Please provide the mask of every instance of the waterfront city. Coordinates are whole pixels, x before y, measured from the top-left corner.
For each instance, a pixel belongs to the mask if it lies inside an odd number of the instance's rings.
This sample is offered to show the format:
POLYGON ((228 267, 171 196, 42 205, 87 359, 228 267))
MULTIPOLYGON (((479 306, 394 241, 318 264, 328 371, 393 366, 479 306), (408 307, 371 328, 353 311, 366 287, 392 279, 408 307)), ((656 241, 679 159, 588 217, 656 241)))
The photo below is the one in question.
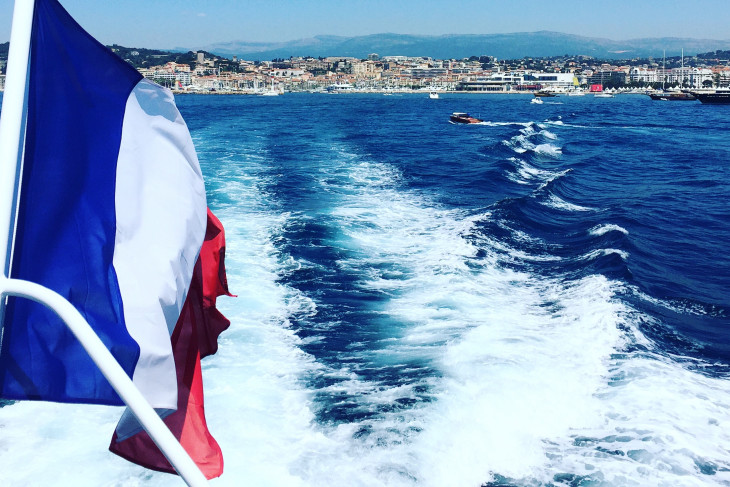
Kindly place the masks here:
MULTIPOLYGON (((613 61, 600 60, 587 56, 569 56, 549 58, 526 58, 514 60, 500 60, 492 56, 473 56, 461 59, 434 59, 429 57, 383 56, 373 53, 365 59, 338 56, 324 57, 297 57, 260 61, 221 57, 205 52, 189 52, 183 62, 170 61, 156 65, 152 65, 161 55, 149 56, 140 62, 143 54, 135 50, 111 46, 112 50, 136 67, 143 76, 180 93, 226 93, 253 94, 295 92, 400 92, 423 91, 488 93, 521 93, 540 90, 563 91, 582 91, 599 85, 603 88, 624 91, 643 91, 648 88, 675 87, 693 89, 727 87, 730 83, 730 62, 727 50, 690 57, 655 58, 613 61)), ((4 60, 0 60, 0 90, 4 83, 4 60)))
POLYGON ((236 65, 238 70, 222 70, 221 58, 198 52, 194 66, 172 62, 159 66, 138 69, 144 76, 181 92, 212 92, 245 93, 316 91, 341 92, 354 92, 437 91, 487 93, 516 93, 546 89, 557 91, 574 91, 597 85, 607 88, 637 89, 655 87, 709 88, 727 86, 730 82, 730 64, 725 60, 712 58, 700 63, 695 57, 693 65, 669 67, 661 59, 637 64, 614 65, 583 56, 548 59, 525 58, 520 60, 500 61, 490 56, 473 56, 469 58, 442 60, 424 57, 388 56, 369 55, 367 59, 344 57, 309 58, 293 57, 289 59, 259 62, 233 59, 227 66, 236 65))

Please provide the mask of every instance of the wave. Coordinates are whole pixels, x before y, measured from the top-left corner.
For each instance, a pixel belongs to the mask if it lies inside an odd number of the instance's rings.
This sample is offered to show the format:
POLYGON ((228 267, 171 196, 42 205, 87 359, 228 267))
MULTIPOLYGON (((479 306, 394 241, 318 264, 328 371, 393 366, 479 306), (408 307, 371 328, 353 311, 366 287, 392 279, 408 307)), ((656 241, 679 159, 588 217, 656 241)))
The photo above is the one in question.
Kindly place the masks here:
MULTIPOLYGON (((255 135, 234 145, 229 132, 214 145, 196 138, 209 185, 210 205, 225 225, 228 239, 227 266, 231 290, 240 297, 219 300, 219 307, 232 321, 218 352, 203 363, 209 426, 226 457, 226 472, 211 485, 303 486, 357 486, 432 487, 472 485, 727 485, 730 481, 730 381, 700 370, 713 364, 668 350, 646 332, 659 319, 647 312, 626 283, 606 276, 590 260, 627 258, 623 249, 594 247, 620 247, 627 229, 598 220, 604 214, 559 199, 545 186, 510 201, 531 205, 525 213, 536 221, 555 213, 531 202, 536 200, 576 214, 561 215, 533 232, 529 221, 506 218, 503 204, 489 209, 445 206, 436 190, 412 184, 409 164, 389 164, 379 151, 361 149, 366 137, 341 139, 335 129, 319 132, 316 150, 276 159, 277 131, 260 141, 255 135), (563 272, 566 266, 580 267, 583 272, 563 272), (249 146, 247 153, 228 146, 249 146)), ((107 454, 108 438, 120 411, 116 408, 26 402, 0 408, 0 470, 4 485, 113 486, 177 486, 180 479, 135 467, 107 454)), ((513 159, 515 178, 538 185, 568 173, 549 169, 556 159, 513 159)), ((562 135, 561 128, 548 123, 520 125, 532 144, 556 142, 541 124, 562 135)), ((668 306, 698 314, 723 312, 697 304, 667 301, 668 306)), ((228 102, 228 97, 206 97, 213 103, 228 102)))
POLYGON ((589 234, 595 236, 601 236, 607 233, 612 232, 619 232, 625 234, 623 235, 628 235, 629 232, 624 228, 618 225, 612 224, 602 224, 594 227, 589 230, 589 234))
POLYGON ((532 139, 542 139, 554 141, 558 138, 556 134, 545 129, 543 125, 532 122, 521 124, 523 128, 519 130, 519 135, 514 136, 508 140, 503 141, 503 144, 519 154, 530 152, 540 155, 557 158, 562 154, 562 147, 549 142, 537 143, 532 139))
POLYGON ((548 193, 547 198, 543 201, 541 203, 546 206, 552 208, 567 211, 576 212, 580 212, 595 211, 595 209, 590 207, 582 206, 570 203, 555 195, 551 193, 548 193))
POLYGON ((512 157, 508 159, 514 166, 516 171, 507 171, 506 176, 511 180, 519 184, 528 184, 534 181, 538 181, 543 185, 567 174, 571 170, 557 171, 538 168, 521 158, 512 157))
POLYGON ((628 260, 629 254, 628 252, 618 249, 596 249, 586 254, 581 258, 584 260, 594 260, 598 258, 604 256, 612 255, 617 255, 624 261, 628 260))
POLYGON ((543 123, 553 126, 573 128, 598 128, 586 125, 576 124, 570 123, 566 123, 561 120, 549 120, 551 121, 546 121, 543 123))

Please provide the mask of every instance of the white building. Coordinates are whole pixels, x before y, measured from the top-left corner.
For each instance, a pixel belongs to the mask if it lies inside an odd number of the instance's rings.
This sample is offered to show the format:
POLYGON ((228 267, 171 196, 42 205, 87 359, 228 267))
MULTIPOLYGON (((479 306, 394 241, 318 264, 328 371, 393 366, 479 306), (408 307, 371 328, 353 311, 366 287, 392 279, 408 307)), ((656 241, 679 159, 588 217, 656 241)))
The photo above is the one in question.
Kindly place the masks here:
POLYGON ((637 83, 644 83, 648 84, 655 83, 661 81, 658 74, 657 70, 639 67, 632 67, 629 72, 629 81, 637 83))
POLYGON ((270 75, 279 78, 286 78, 299 77, 303 75, 305 71, 303 69, 284 68, 280 69, 274 69, 270 71, 270 75))
POLYGON ((573 73, 552 73, 532 72, 515 71, 511 72, 498 72, 494 73, 489 76, 472 76, 465 79, 460 82, 458 89, 466 91, 509 91, 515 89, 522 89, 522 87, 530 87, 530 89, 546 89, 556 91, 564 91, 569 89, 574 86, 576 81, 573 73))
POLYGON ((545 89, 562 90, 566 90, 575 86, 575 77, 573 73, 546 73, 537 72, 533 73, 527 73, 523 76, 524 84, 539 84, 545 89))
POLYGON ((705 81, 712 84, 712 71, 706 68, 684 67, 682 68, 673 68, 668 74, 667 82, 673 84, 678 84, 682 86, 693 88, 702 88, 705 81))

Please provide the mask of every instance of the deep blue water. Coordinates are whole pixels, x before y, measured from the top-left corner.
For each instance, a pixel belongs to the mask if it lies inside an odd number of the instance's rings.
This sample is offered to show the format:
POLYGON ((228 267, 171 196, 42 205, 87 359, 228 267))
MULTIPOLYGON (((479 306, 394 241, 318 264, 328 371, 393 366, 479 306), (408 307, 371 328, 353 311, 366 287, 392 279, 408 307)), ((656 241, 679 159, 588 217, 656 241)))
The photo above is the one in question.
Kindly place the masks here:
MULTIPOLYGON (((562 97, 542 105, 529 104, 530 97, 444 95, 437 101, 422 95, 356 95, 340 96, 301 94, 272 98, 178 96, 178 105, 194 135, 201 138, 213 129, 221 146, 248 146, 253 138, 268 162, 270 204, 280 210, 307 216, 283 233, 281 247, 295 258, 317 263, 316 270, 302 270, 286 278, 287 283, 314 297, 324 310, 315 320, 347 322, 308 352, 335 358, 340 349, 355 340, 375 304, 389 299, 388 292, 359 290, 357 269, 337 269, 336 262, 348 255, 348 249, 338 248, 338 222, 323 214, 336 198, 321 189, 329 177, 336 179, 341 168, 328 168, 333 151, 344 151, 355 165, 364 159, 396 173, 398 190, 419 195, 441 210, 457 210, 466 218, 490 212, 491 218, 478 220, 467 238, 479 248, 481 236, 496 239, 511 250, 560 257, 544 263, 512 258, 500 264, 566 282, 597 273, 626 284, 620 296, 657 321, 641 329, 662 349, 725 365, 730 364, 730 203, 730 113, 726 108, 690 103, 652 102, 647 96, 622 96, 612 99, 562 97), (485 120, 485 124, 467 126, 448 123, 451 111, 466 111, 485 120), (585 254, 605 249, 620 250, 585 260, 585 254), (616 225, 596 236, 589 231, 600 225, 616 225)), ((204 143, 200 156, 206 174, 213 178, 227 169, 215 146, 204 143)), ((224 195, 212 194, 210 206, 235 204, 224 195)), ((301 336, 313 333, 310 324, 299 323, 301 336)), ((358 190, 338 187, 334 192, 358 190)))
MULTIPOLYGON (((222 445, 227 467, 219 485, 387 486, 588 486, 730 485, 730 137, 730 107, 653 101, 642 95, 622 95, 614 98, 558 97, 537 106, 528 95, 444 95, 433 101, 426 93, 386 96, 379 94, 287 94, 279 97, 179 95, 175 98, 194 140, 206 182, 209 204, 226 227, 228 278, 236 299, 220 298, 218 307, 232 320, 231 328, 222 335, 219 352, 203 361, 209 428, 222 445), (450 113, 466 111, 486 121, 476 125, 451 125, 450 113)), ((54 420, 18 404, 2 409, 39 429, 16 431, 31 445, 62 437, 54 420)), ((104 456, 93 473, 118 485, 177 485, 167 477, 126 470, 104 456)), ((95 430, 97 422, 78 416, 74 427, 95 430)), ((60 469, 50 464, 48 479, 60 469)))
MULTIPOLYGON (((728 455, 697 451, 677 437, 677 431, 694 430, 700 442, 707 433, 693 421, 676 424, 667 418, 696 407, 681 398, 697 395, 709 409, 726 400, 715 388, 726 388, 730 361, 730 148, 728 107, 651 101, 647 96, 625 95, 610 99, 560 97, 536 106, 526 95, 444 95, 436 101, 423 94, 385 96, 377 94, 289 94, 281 97, 179 96, 177 102, 195 140, 208 186, 209 205, 237 228, 250 212, 275 216, 275 225, 264 225, 276 261, 276 283, 286 289, 284 326, 294 333, 309 365, 296 373, 318 427, 331 433, 352 426, 349 441, 368 452, 403 448, 423 462, 422 443, 452 472, 467 450, 485 456, 484 463, 453 485, 465 485, 478 480, 495 484, 648 485, 677 481, 674 474, 723 483, 716 473, 730 471, 728 455), (519 467, 495 460, 509 437, 524 439, 513 453, 521 457, 535 438, 546 450, 541 474, 529 462, 519 467), (580 411, 599 399, 604 426, 583 435, 580 411), (447 118, 454 111, 468 112, 486 121, 477 125, 452 125, 447 118), (614 458, 631 460, 634 474, 610 466, 614 458), (567 429, 549 441, 552 421, 567 429), (515 411, 529 404, 546 415, 515 411), (652 448, 625 445, 656 440, 652 448), (479 440, 494 435, 502 439, 493 444, 479 440), (574 457, 594 459, 575 467, 574 457), (703 380, 719 381, 709 391, 703 380), (644 473, 642 467, 672 474, 644 473)), ((440 485, 430 467, 379 464, 379 482, 390 475, 440 485)), ((235 268, 245 282, 247 263, 235 268)))

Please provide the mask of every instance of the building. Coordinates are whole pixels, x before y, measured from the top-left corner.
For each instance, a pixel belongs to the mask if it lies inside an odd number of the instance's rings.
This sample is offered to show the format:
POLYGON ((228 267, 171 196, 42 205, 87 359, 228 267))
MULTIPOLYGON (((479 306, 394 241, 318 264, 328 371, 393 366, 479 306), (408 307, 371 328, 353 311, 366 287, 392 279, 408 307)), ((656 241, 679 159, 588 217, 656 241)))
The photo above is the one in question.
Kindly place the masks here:
POLYGON ((472 76, 464 79, 457 85, 457 90, 466 91, 499 92, 518 90, 531 90, 548 89, 556 91, 564 91, 574 86, 577 81, 572 73, 556 73, 528 72, 519 71, 505 72, 498 71, 488 76, 472 76))
POLYGON ((163 66, 156 66, 149 68, 140 68, 138 71, 146 78, 166 87, 184 87, 192 84, 192 76, 189 65, 185 64, 180 64, 172 62, 168 62, 163 66))
POLYGON ((650 69, 642 67, 632 67, 629 72, 629 81, 633 83, 637 83, 650 84, 660 82, 659 76, 657 70, 650 69))
POLYGON ((713 81, 716 87, 730 87, 730 67, 724 66, 717 66, 711 69, 713 77, 713 81))
POLYGON ((535 73, 526 73, 523 77, 523 84, 528 85, 540 85, 543 89, 562 90, 566 90, 575 86, 577 82, 573 73, 547 73, 537 72, 535 73))
POLYGON ((448 70, 444 68, 436 68, 418 67, 404 70, 403 73, 410 76, 415 79, 419 79, 440 77, 448 75, 448 70))
POLYGON ((627 78, 629 75, 626 71, 617 69, 604 68, 600 68, 587 77, 587 84, 594 85, 600 84, 604 86, 609 85, 615 85, 617 86, 626 84, 627 78))
POLYGON ((684 67, 671 69, 668 76, 667 82, 671 84, 676 84, 683 87, 694 88, 702 88, 704 83, 707 82, 710 86, 713 81, 713 75, 712 70, 706 68, 684 67))

